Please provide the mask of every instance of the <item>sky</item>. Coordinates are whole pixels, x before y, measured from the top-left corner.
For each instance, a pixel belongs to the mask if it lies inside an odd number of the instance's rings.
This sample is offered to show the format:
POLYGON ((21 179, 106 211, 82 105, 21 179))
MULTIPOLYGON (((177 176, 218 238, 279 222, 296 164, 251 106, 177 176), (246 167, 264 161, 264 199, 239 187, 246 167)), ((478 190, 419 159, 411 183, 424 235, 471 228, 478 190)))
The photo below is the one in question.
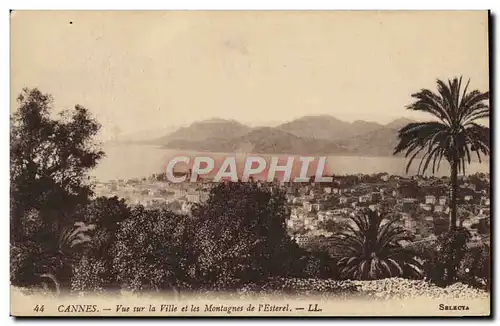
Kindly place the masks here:
POLYGON ((102 11, 16 11, 11 14, 11 94, 13 99, 23 87, 36 87, 54 97, 57 109, 71 108, 76 104, 86 106, 103 126, 102 137, 187 125, 195 121, 217 117, 254 125, 278 124, 306 115, 328 114, 345 121, 365 120, 386 123, 401 117, 423 119, 427 117, 404 109, 412 100, 410 95, 423 88, 436 89, 436 78, 445 79, 460 76, 471 79, 470 89, 488 90, 488 17, 486 11, 466 12, 270 12, 102 11))

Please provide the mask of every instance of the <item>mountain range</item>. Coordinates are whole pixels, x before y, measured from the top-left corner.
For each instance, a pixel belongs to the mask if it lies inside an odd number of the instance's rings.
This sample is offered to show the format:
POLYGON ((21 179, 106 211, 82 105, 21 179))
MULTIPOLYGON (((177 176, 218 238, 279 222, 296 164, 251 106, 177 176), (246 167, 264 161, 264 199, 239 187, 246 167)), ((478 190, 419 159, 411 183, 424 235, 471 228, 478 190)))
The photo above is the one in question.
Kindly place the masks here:
POLYGON ((322 154, 339 155, 383 156, 392 155, 394 147, 397 143, 397 134, 399 129, 414 120, 403 118, 395 120, 385 125, 373 122, 359 120, 351 123, 343 121, 329 115, 318 115, 314 116, 307 116, 273 127, 250 127, 233 120, 213 119, 196 122, 187 127, 181 128, 164 136, 152 140, 148 142, 166 148, 196 151, 242 153, 277 154, 318 155, 322 154))

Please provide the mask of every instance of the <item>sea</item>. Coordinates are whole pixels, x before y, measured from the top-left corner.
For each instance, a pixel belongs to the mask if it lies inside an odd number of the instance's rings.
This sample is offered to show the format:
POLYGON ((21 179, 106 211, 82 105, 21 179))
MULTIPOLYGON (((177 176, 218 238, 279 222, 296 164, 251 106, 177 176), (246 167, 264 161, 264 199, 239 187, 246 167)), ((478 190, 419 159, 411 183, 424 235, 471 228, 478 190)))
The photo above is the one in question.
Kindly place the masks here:
MULTIPOLYGON (((138 144, 106 144, 102 148, 106 155, 90 173, 97 181, 106 182, 113 180, 126 180, 145 177, 164 172, 169 160, 176 156, 185 156, 192 157, 197 155, 214 157, 216 162, 228 156, 236 156, 236 162, 243 161, 245 156, 251 154, 237 153, 203 153, 166 149, 159 146, 138 144)), ((326 156, 325 175, 329 174, 341 175, 387 173, 391 175, 407 176, 416 175, 419 161, 415 159, 408 173, 405 172, 408 159, 403 157, 353 156, 326 156)), ((474 161, 467 167, 466 174, 483 173, 490 173, 489 157, 482 162, 474 161)), ((450 170, 447 162, 443 160, 438 171, 433 174, 438 177, 449 176, 450 170)), ((264 157, 272 156, 267 153, 264 157)), ((282 158, 284 155, 276 155, 282 158)))

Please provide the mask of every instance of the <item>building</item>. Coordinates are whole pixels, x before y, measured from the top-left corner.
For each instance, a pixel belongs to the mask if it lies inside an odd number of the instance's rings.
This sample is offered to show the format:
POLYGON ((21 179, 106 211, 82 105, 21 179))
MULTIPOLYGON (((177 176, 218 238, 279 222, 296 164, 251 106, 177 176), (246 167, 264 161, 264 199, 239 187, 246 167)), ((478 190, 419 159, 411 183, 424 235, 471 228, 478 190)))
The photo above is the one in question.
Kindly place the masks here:
POLYGON ((323 205, 322 205, 319 203, 313 203, 315 204, 311 204, 311 212, 319 212, 321 209, 323 205))
POLYGON ((471 229, 471 227, 474 223, 472 219, 467 219, 460 221, 462 222, 462 226, 468 229, 471 229))
POLYGON ((416 221, 409 217, 404 216, 402 220, 403 221, 403 225, 406 229, 411 230, 415 230, 417 225, 416 221))
POLYGON ((480 205, 485 205, 490 206, 490 198, 485 196, 482 196, 480 200, 480 205))
POLYGON ((470 202, 475 198, 471 195, 465 195, 464 197, 464 201, 466 202, 470 202))
POLYGON ((313 214, 308 214, 303 218, 304 226, 305 228, 311 230, 317 229, 318 223, 317 215, 313 214))
POLYGON ((317 218, 319 222, 324 222, 326 219, 326 212, 324 211, 319 211, 317 214, 317 218))
POLYGON ((445 210, 444 206, 440 205, 436 205, 435 207, 434 205, 434 212, 438 213, 442 213, 446 211, 445 210))
POLYGON ((186 199, 188 202, 195 203, 199 203, 201 200, 201 195, 197 192, 188 192, 186 195, 186 199))
POLYGON ((420 206, 420 208, 426 211, 430 211, 432 210, 432 206, 428 204, 421 203, 420 206))
POLYGON ((310 243, 310 238, 306 235, 299 235, 294 238, 296 239, 294 239, 299 246, 305 246, 310 243))
POLYGON ((371 201, 371 196, 369 195, 361 195, 363 196, 359 196, 358 201, 361 203, 367 203, 371 201))
POLYGON ((295 219, 289 218, 291 219, 288 219, 286 223, 288 228, 293 229, 295 229, 297 227, 298 221, 295 219))
POLYGON ((426 196, 425 197, 425 204, 434 205, 436 204, 436 197, 433 195, 428 195, 426 196))
POLYGON ((292 208, 290 216, 290 218, 300 220, 302 220, 304 216, 304 210, 299 208, 292 208))

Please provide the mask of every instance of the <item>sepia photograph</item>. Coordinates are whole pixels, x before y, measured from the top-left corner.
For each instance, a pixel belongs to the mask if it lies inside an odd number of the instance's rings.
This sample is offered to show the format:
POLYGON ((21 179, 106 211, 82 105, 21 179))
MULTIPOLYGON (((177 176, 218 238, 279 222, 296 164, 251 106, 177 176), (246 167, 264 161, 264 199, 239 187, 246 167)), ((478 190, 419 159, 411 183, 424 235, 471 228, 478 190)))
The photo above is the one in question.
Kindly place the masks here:
POLYGON ((435 317, 490 316, 492 283, 491 231, 490 11, 203 11, 199 10, 101 11, 11 10, 10 19, 10 314, 16 317, 118 316, 123 317, 375 317, 435 317))

